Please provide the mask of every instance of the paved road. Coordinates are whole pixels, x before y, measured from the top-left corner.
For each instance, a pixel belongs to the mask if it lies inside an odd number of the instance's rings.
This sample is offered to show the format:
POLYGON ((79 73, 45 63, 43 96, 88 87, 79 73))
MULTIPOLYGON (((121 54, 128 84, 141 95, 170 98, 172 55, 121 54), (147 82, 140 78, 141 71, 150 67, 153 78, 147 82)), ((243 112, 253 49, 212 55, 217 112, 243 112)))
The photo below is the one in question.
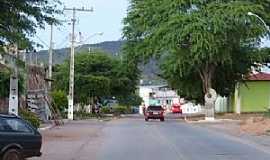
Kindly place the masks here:
POLYGON ((163 123, 158 121, 154 121, 146 123, 142 120, 123 119, 121 120, 112 122, 103 130, 104 134, 103 142, 97 156, 97 160, 147 160, 151 159, 158 160, 270 160, 270 152, 261 150, 254 146, 223 134, 199 127, 173 120, 169 120, 163 123))
POLYGON ((73 122, 62 127, 43 132, 44 138, 43 153, 45 154, 40 158, 35 158, 34 160, 93 160, 147 160, 151 159, 156 160, 270 160, 270 151, 258 147, 233 137, 231 137, 220 132, 213 131, 205 128, 185 123, 179 120, 168 119, 164 122, 155 121, 145 122, 141 119, 135 118, 126 118, 108 122, 90 121, 85 121, 73 122))

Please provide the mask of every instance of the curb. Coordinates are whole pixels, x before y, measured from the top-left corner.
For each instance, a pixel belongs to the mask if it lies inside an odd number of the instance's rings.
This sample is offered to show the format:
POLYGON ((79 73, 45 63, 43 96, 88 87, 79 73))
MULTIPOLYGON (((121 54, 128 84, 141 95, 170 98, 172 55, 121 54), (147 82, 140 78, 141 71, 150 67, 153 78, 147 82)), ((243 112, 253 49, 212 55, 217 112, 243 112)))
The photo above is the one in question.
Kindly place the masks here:
POLYGON ((206 123, 211 124, 221 123, 228 122, 242 122, 239 120, 225 119, 217 119, 213 120, 204 120, 194 121, 184 120, 188 123, 195 124, 208 124, 206 123))
POLYGON ((55 127, 55 125, 48 125, 50 126, 39 128, 38 129, 39 131, 43 131, 51 129, 55 127))
MULTIPOLYGON (((52 124, 55 122, 51 122, 53 123, 45 127, 39 128, 38 129, 39 131, 43 131, 51 129, 57 126, 58 125, 52 124)), ((67 124, 71 121, 67 119, 64 119, 62 120, 64 124, 63 125, 67 124)))

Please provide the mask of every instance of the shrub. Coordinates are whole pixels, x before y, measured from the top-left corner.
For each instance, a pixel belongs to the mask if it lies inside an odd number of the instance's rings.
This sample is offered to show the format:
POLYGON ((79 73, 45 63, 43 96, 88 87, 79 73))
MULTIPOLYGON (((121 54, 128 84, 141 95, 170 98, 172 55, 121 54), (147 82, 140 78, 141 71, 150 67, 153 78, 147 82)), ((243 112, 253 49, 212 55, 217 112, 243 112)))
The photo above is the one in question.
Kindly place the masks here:
POLYGON ((270 118, 270 108, 267 108, 267 112, 265 112, 265 117, 266 117, 270 118))
POLYGON ((22 118, 31 124, 33 127, 38 128, 40 127, 41 121, 38 116, 34 113, 24 109, 21 109, 19 113, 19 114, 21 117, 22 118))
POLYGON ((101 110, 101 114, 108 114, 112 113, 110 108, 106 107, 102 107, 101 110))
POLYGON ((62 113, 63 113, 65 109, 68 105, 68 100, 66 95, 64 91, 58 90, 54 91, 51 94, 51 95, 53 99, 53 105, 54 109, 58 110, 62 113))
POLYGON ((118 106, 113 108, 113 113, 115 116, 119 116, 119 115, 128 113, 128 108, 124 106, 118 106))
POLYGON ((74 114, 75 119, 87 119, 95 117, 95 115, 91 113, 88 113, 84 111, 75 111, 74 114))

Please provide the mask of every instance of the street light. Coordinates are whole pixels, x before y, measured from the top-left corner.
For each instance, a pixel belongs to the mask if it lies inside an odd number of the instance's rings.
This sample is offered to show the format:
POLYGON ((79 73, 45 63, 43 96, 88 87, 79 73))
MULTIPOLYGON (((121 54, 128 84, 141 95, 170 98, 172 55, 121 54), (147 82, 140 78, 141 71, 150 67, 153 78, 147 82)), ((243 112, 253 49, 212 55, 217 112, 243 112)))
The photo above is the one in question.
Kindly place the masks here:
MULTIPOLYGON (((75 46, 75 42, 76 44, 74 33, 75 21, 75 12, 73 12, 73 25, 72 38, 71 51, 70 70, 70 74, 69 87, 68 104, 68 119, 73 120, 73 113, 74 107, 73 109, 74 101, 74 75, 75 77, 74 68, 74 63, 75 46)), ((90 36, 85 40, 87 40, 97 35, 103 35, 103 33, 97 33, 90 36)), ((81 46, 75 49, 79 49, 83 46, 81 46)), ((75 10, 74 8, 73 11, 75 10)))
POLYGON ((254 16, 258 18, 263 24, 267 30, 269 32, 270 32, 270 28, 269 27, 263 19, 258 15, 254 13, 250 12, 248 12, 249 17, 250 16, 254 16))
POLYGON ((81 49, 83 47, 83 43, 84 43, 90 39, 96 36, 101 36, 105 33, 101 32, 100 32, 93 34, 88 37, 83 41, 80 42, 81 44, 82 45, 76 48, 77 51, 81 49))

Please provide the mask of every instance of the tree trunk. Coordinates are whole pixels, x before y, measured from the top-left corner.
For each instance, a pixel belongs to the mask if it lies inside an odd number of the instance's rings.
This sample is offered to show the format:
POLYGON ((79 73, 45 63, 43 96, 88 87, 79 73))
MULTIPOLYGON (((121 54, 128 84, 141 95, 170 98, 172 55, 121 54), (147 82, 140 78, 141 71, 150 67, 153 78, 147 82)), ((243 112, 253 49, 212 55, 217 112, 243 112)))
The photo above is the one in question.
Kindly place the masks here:
POLYGON ((210 88, 211 90, 212 86, 212 78, 215 70, 215 66, 212 64, 206 64, 205 67, 200 70, 200 76, 203 83, 202 85, 204 94, 207 94, 210 88))
POLYGON ((200 74, 201 79, 203 83, 203 90, 205 97, 205 111, 206 119, 214 119, 214 115, 215 101, 213 97, 215 95, 211 95, 210 93, 210 89, 212 89, 212 78, 215 70, 215 66, 212 64, 206 64, 206 66, 205 67, 201 69, 200 74))

